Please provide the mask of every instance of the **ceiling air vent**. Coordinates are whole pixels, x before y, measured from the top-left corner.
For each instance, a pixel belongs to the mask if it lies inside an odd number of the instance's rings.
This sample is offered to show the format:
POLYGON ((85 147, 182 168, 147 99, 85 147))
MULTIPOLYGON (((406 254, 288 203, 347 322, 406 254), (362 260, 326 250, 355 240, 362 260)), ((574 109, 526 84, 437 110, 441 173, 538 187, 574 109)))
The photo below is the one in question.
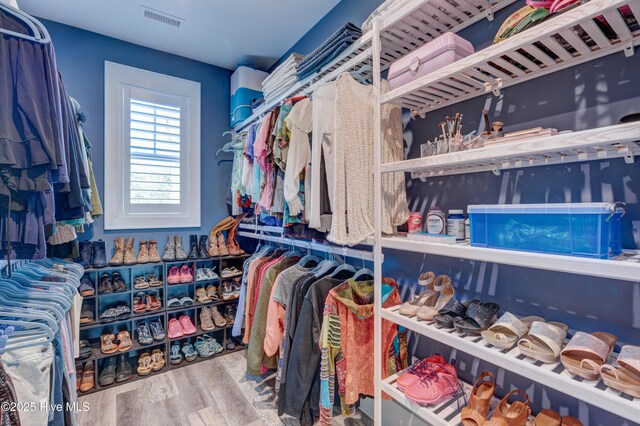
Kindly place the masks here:
POLYGON ((180 28, 184 21, 183 19, 160 11, 149 8, 145 6, 141 6, 141 13, 143 17, 165 24, 178 28, 180 28))

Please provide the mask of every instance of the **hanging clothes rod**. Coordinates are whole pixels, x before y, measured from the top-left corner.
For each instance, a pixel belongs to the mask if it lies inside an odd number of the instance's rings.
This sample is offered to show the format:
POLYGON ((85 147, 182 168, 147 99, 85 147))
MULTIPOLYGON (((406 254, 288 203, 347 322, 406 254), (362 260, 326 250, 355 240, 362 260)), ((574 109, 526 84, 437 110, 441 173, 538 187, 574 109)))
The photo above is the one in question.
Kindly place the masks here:
POLYGON ((373 255, 371 252, 345 247, 333 246, 316 242, 304 241, 291 238, 276 236, 262 234, 258 234, 251 232, 240 231, 236 234, 239 236, 267 241, 304 248, 308 250, 313 250, 348 257, 360 259, 362 260, 373 261, 373 255))

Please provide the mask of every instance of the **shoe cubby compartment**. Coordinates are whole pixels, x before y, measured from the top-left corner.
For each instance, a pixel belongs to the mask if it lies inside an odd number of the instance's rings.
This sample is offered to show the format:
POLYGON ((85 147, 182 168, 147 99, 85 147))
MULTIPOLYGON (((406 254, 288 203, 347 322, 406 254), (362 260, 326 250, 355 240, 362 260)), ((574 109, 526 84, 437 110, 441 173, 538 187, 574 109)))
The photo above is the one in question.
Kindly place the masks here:
POLYGON ((94 271, 91 279, 94 283, 97 295, 105 295, 131 292, 132 286, 131 269, 126 267, 117 267, 94 271), (120 275, 125 285, 125 290, 114 291, 114 274, 120 275), (106 293, 104 288, 101 288, 100 283, 101 278, 106 275, 109 276, 110 285, 106 293), (104 290, 101 293, 100 290, 104 290))
POLYGON ((135 283, 137 278, 142 278, 149 283, 149 275, 155 275, 162 284, 154 286, 149 285, 148 289, 158 288, 162 288, 164 285, 164 269, 161 264, 139 264, 131 267, 131 287, 133 291, 145 290, 147 289, 139 289, 135 288, 135 283))
POLYGON ((159 315, 155 316, 150 316, 145 318, 139 319, 134 319, 132 323, 132 328, 131 333, 133 344, 134 349, 154 348, 159 346, 163 346, 163 351, 166 341, 166 334, 167 326, 164 313, 160 313, 159 315), (163 339, 159 340, 154 339, 151 343, 147 344, 143 344, 139 341, 138 330, 138 325, 145 323, 149 326, 149 335, 153 338, 153 333, 151 329, 151 323, 159 320, 162 325, 162 329, 165 335, 163 339))
POLYGON ((165 300, 164 295, 165 291, 163 287, 152 287, 145 289, 137 290, 131 293, 131 304, 132 314, 134 317, 154 315, 152 314, 156 313, 163 313, 165 305, 165 300), (160 308, 156 309, 150 309, 149 304, 150 303, 147 296, 155 296, 160 304, 160 308), (134 312, 136 305, 138 297, 142 298, 142 303, 146 304, 146 310, 138 312, 134 312))

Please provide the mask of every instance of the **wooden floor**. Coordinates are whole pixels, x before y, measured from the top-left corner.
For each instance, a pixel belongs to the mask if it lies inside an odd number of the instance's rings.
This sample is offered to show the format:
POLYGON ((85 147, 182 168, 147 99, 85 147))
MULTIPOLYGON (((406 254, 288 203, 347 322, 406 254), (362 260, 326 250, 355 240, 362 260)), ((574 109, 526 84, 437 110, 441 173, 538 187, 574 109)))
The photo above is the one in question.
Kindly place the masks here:
MULTIPOLYGON (((277 414, 275 396, 272 388, 266 384, 266 377, 245 376, 245 361, 242 351, 199 363, 79 398, 79 402, 89 402, 89 410, 78 414, 79 426, 175 426, 179 425, 200 426, 224 426, 299 425, 298 420, 291 418, 281 420, 277 414)), ((334 424, 349 426, 371 426, 373 422, 360 412, 357 417, 344 419, 340 416, 334 416, 334 424)))

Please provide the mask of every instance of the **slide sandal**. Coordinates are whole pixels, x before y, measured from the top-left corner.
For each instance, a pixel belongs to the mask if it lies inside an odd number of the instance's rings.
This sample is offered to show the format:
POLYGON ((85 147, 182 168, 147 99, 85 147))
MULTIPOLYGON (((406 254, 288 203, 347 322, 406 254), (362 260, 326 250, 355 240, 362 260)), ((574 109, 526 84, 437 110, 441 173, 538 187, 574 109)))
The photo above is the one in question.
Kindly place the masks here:
POLYGON ((486 330, 481 332, 483 340, 492 345, 502 349, 511 349, 517 342, 521 338, 529 331, 531 324, 535 321, 544 322, 543 318, 536 316, 532 316, 519 318, 507 311, 492 325, 486 330))
POLYGON ((455 318, 464 316, 468 306, 473 303, 480 303, 480 301, 476 299, 464 303, 460 303, 457 299, 453 298, 439 311, 439 313, 432 318, 440 327, 448 329, 454 328, 454 322, 455 318))
POLYGON ((640 346, 625 345, 623 346, 617 359, 618 368, 608 364, 604 364, 600 368, 601 375, 603 380, 606 385, 612 388, 636 398, 640 398, 640 346))
POLYGON ((520 352, 525 356, 547 363, 553 363, 557 362, 569 327, 565 324, 557 322, 546 322, 534 321, 527 335, 518 341, 518 347, 520 352))
POLYGON ((578 331, 571 339, 567 345, 561 352, 561 360, 565 368, 571 373, 589 380, 597 380, 600 375, 600 367, 607 362, 618 338, 610 333, 600 332, 587 333, 578 331))
POLYGON ((464 317, 458 317, 454 319, 454 328, 460 333, 472 335, 478 335, 483 331, 490 327, 496 321, 498 313, 500 309, 500 305, 490 302, 482 302, 469 304, 464 317))

